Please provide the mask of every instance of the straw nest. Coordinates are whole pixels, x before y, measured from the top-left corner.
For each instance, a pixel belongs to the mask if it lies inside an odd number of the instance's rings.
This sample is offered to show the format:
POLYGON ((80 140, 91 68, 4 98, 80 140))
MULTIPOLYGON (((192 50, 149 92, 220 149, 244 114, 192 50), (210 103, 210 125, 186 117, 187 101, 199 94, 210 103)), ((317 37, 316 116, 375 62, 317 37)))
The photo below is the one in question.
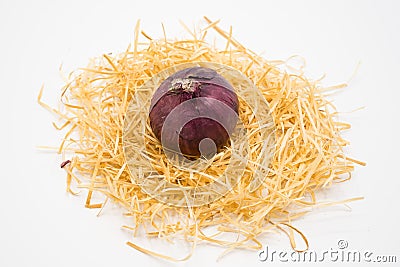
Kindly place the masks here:
MULTIPOLYGON (((41 105, 57 115, 63 123, 54 125, 56 129, 64 131, 65 135, 57 151, 69 159, 61 164, 67 175, 67 191, 75 195, 79 187, 87 190, 86 207, 102 209, 110 199, 126 210, 125 215, 132 218, 132 224, 124 226, 135 236, 143 231, 150 237, 167 238, 180 235, 193 245, 201 241, 213 243, 227 248, 227 252, 236 248, 261 249, 260 235, 278 228, 288 235, 293 249, 297 250, 294 237, 295 231, 308 243, 304 235, 292 225, 292 221, 308 212, 307 208, 322 204, 317 202, 315 192, 324 187, 350 179, 355 164, 365 164, 344 155, 343 148, 350 144, 340 136, 341 131, 351 128, 349 124, 337 121, 335 106, 324 96, 330 88, 321 88, 319 81, 308 80, 300 70, 293 74, 284 71, 285 61, 268 61, 245 47, 233 38, 231 29, 227 32, 218 27, 218 23, 205 18, 207 26, 199 32, 189 31, 192 37, 182 40, 171 40, 166 37, 154 40, 137 26, 135 30, 135 42, 126 51, 118 55, 106 54, 91 61, 87 67, 70 74, 68 82, 61 92, 61 108, 52 108, 41 101, 42 89, 38 100, 41 105), (274 127, 274 155, 268 162, 261 162, 262 135, 256 133, 260 128, 253 113, 245 101, 241 101, 240 115, 249 144, 249 159, 237 184, 222 197, 205 205, 181 207, 167 204, 143 191, 140 184, 132 175, 124 149, 124 132, 129 105, 140 88, 155 75, 167 69, 181 64, 194 62, 210 62, 229 66, 245 75, 257 88, 268 104, 274 127), (212 29, 226 41, 226 46, 221 50, 207 42, 207 35, 212 29), (249 188, 256 165, 268 170, 256 188, 249 188), (92 203, 93 192, 99 193, 105 198, 99 203, 92 203), (235 237, 230 241, 221 237, 223 233, 233 233, 235 237), (215 232, 211 236, 205 233, 205 228, 214 228, 215 232)), ((171 184, 188 188, 209 185, 226 170, 231 154, 230 148, 215 156, 203 173, 176 169, 166 160, 159 143, 152 134, 147 122, 144 131, 144 147, 153 168, 171 184)), ((126 244, 145 253, 171 260, 177 259, 141 247, 132 242, 126 244)), ((354 197, 343 202, 359 199, 354 197)), ((143 114, 141 120, 148 120, 143 114)), ((188 259, 189 255, 179 260, 188 259)))

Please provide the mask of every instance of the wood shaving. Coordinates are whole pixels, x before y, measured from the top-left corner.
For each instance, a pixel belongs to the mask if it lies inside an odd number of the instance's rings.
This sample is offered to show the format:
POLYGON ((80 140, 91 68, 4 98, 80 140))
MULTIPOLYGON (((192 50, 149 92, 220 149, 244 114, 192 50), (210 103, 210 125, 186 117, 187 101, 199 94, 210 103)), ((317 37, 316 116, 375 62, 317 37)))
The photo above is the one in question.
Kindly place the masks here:
MULTIPOLYGON (((205 18, 207 26, 198 33, 184 26, 190 33, 190 39, 168 39, 163 25, 164 38, 160 39, 153 38, 136 25, 133 47, 118 55, 106 54, 91 61, 88 66, 70 74, 68 82, 62 91, 60 109, 52 108, 41 101, 42 89, 37 102, 60 118, 61 127, 54 123, 55 129, 65 131, 65 135, 57 151, 61 153, 72 153, 72 157, 60 166, 67 172, 67 191, 76 194, 74 187, 87 192, 86 207, 100 209, 110 200, 124 208, 127 216, 132 217, 132 225, 123 226, 136 236, 141 228, 148 236, 168 239, 180 235, 195 247, 197 242, 211 243, 225 247, 227 252, 237 248, 262 249, 261 235, 275 229, 285 232, 289 237, 292 248, 299 251, 293 237, 296 232, 304 239, 307 250, 308 242, 304 234, 292 225, 293 220, 307 214, 310 207, 344 203, 360 199, 356 198, 330 203, 318 203, 315 194, 318 190, 350 179, 355 164, 364 165, 366 163, 347 157, 342 149, 350 143, 341 137, 341 131, 351 128, 349 124, 337 121, 335 106, 326 97, 327 91, 342 87, 323 88, 318 81, 312 81, 306 78, 301 70, 296 75, 283 71, 286 61, 268 61, 245 47, 232 37, 232 28, 227 32, 218 27, 218 22, 205 18), (242 105, 241 118, 246 127, 252 149, 251 159, 242 178, 232 190, 217 201, 198 207, 178 207, 165 204, 146 194, 131 176, 124 153, 123 142, 124 123, 130 102, 135 98, 135 93, 156 74, 175 65, 194 62, 210 62, 227 65, 239 71, 249 78, 260 91, 268 104, 275 126, 276 150, 271 162, 264 168, 269 168, 265 178, 260 186, 254 190, 249 189, 252 172, 251 164, 257 166, 260 139, 253 136, 251 129, 255 119, 246 114, 246 105, 242 105), (207 37, 210 31, 216 32, 226 43, 223 50, 209 44, 207 37), (92 197, 95 192, 104 196, 104 202, 92 203, 92 197), (223 233, 235 233, 236 237, 229 241, 221 237, 223 233), (212 235, 205 234, 205 229, 215 227, 216 233, 212 235)), ((163 161, 163 152, 151 131, 147 128, 146 143, 147 150, 152 156, 154 168, 165 175, 169 182, 191 187, 213 183, 212 178, 223 172, 230 156, 229 151, 218 156, 206 173, 196 175, 174 169, 163 161)), ((128 242, 131 247, 148 254, 170 260, 179 260, 150 250, 128 242)), ((186 260, 191 254, 181 259, 186 260)))

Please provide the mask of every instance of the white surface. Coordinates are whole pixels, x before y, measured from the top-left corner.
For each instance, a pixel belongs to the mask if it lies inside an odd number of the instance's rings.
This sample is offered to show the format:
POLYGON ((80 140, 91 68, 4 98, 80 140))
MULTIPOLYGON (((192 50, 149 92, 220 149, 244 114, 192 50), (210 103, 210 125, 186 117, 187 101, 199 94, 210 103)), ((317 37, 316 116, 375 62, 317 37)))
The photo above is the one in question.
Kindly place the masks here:
MULTIPOLYGON (((117 52, 123 50, 133 38, 133 30, 137 19, 141 19, 143 28, 154 37, 162 37, 161 22, 165 24, 169 36, 184 36, 185 32, 179 24, 179 18, 190 26, 200 22, 204 14, 213 19, 222 18, 221 26, 233 26, 235 37, 246 46, 270 59, 283 59, 298 53, 307 59, 307 72, 314 77, 327 73, 326 84, 333 84, 345 81, 351 76, 359 61, 361 65, 349 87, 336 95, 334 101, 340 111, 349 111, 365 105, 365 110, 341 116, 354 127, 344 135, 352 142, 348 154, 367 162, 367 167, 357 167, 352 180, 323 193, 330 200, 363 195, 366 200, 351 204, 352 211, 339 207, 319 210, 294 223, 309 237, 312 249, 319 251, 335 248, 339 239, 347 240, 351 249, 369 250, 379 254, 396 255, 400 261, 398 222, 399 217, 398 192, 400 186, 398 170, 399 148, 398 126, 400 112, 398 111, 400 55, 399 17, 400 1, 239 1, 200 1, 195 5, 186 2, 165 1, 157 3, 153 1, 64 1, 0 1, 0 74, 2 102, 0 106, 2 125, 0 142, 2 147, 1 172, 0 266, 140 266, 144 264, 170 266, 174 264, 153 259, 126 246, 129 235, 118 228, 125 222, 118 210, 109 209, 99 219, 94 211, 85 209, 83 199, 65 194, 65 174, 59 167, 60 159, 58 155, 39 152, 34 147, 38 145, 57 145, 60 137, 51 126, 52 116, 35 104, 40 85, 45 84, 45 101, 55 105, 62 82, 58 70, 62 62, 66 72, 86 65, 89 58, 107 52, 117 52)), ((216 259, 223 250, 212 246, 201 245, 188 262, 177 264, 181 266, 217 266, 268 265, 258 261, 256 252, 238 251, 230 254, 216 264, 216 259)), ((270 247, 290 251, 288 241, 284 235, 269 235, 270 247)))

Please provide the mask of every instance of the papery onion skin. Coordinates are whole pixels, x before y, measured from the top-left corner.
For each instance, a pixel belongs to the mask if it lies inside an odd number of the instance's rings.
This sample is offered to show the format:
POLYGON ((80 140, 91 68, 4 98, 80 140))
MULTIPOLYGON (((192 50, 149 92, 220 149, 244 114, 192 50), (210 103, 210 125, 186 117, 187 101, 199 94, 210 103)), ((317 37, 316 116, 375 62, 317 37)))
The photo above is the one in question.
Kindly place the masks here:
POLYGON ((202 67, 192 67, 177 72, 172 75, 163 81, 152 97, 149 116, 150 120, 150 125, 154 133, 158 140, 163 140, 162 144, 166 149, 174 147, 172 144, 174 135, 179 134, 179 144, 179 152, 186 156, 193 157, 199 157, 203 151, 199 150, 200 141, 206 138, 211 138, 218 150, 222 149, 227 143, 237 123, 237 116, 229 116, 227 117, 226 111, 222 106, 228 107, 234 111, 237 115, 239 106, 238 98, 231 84, 224 78, 214 70, 202 67), (173 113, 177 120, 191 118, 180 130, 163 124, 173 109, 182 103, 192 99, 198 99, 202 101, 192 101, 186 110, 177 114, 173 113), (204 117, 196 116, 196 114, 209 114, 216 118, 221 118, 216 120, 204 117), (161 134, 165 134, 166 138, 162 139, 161 134), (217 99, 221 104, 215 105, 217 99))

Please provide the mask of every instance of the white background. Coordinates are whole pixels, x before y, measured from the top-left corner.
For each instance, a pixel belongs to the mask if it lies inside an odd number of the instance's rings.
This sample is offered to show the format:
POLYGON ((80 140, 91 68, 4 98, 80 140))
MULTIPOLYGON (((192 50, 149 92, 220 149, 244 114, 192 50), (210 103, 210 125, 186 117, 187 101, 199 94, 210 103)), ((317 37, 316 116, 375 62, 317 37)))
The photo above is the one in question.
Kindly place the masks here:
MULTIPOLYGON (((63 63, 65 72, 85 66, 89 58, 108 52, 123 51, 133 39, 133 31, 137 19, 141 19, 143 28, 153 37, 162 37, 161 23, 165 24, 169 37, 183 37, 186 33, 179 24, 179 18, 191 27, 199 23, 205 14, 213 19, 222 19, 221 27, 233 26, 234 36, 246 46, 270 59, 285 59, 297 53, 307 58, 307 71, 312 78, 326 73, 325 85, 330 85, 347 81, 360 61, 358 72, 347 88, 334 95, 334 102, 341 111, 349 111, 362 106, 367 107, 359 112, 340 115, 342 119, 352 124, 354 128, 344 134, 352 143, 347 151, 350 156, 367 162, 367 167, 357 167, 351 181, 321 193, 322 199, 339 200, 349 197, 364 196, 365 200, 350 204, 351 210, 343 206, 321 209, 295 222, 295 226, 301 229, 310 240, 311 249, 322 252, 337 247, 337 241, 341 239, 348 241, 350 250, 370 250, 376 254, 396 255, 400 261, 399 207, 398 192, 400 187, 398 126, 399 120, 400 21, 399 17, 400 5, 398 1, 200 1, 194 3, 170 1, 8 1, 0 0, 0 114, 1 118, 0 225, 0 266, 132 266, 153 265, 174 266, 175 264, 154 259, 124 245, 131 237, 119 227, 126 222, 119 210, 110 208, 100 217, 96 217, 96 211, 84 209, 84 197, 72 197, 65 192, 65 174, 59 167, 60 155, 38 151, 35 146, 44 145, 57 146, 61 137, 51 126, 54 117, 37 105, 36 98, 41 86, 45 86, 44 101, 56 105, 62 83, 58 68, 63 63)), ((255 251, 238 251, 228 255, 217 263, 216 259, 223 250, 214 246, 200 245, 190 260, 178 266, 228 266, 251 265, 267 266, 267 262, 259 262, 255 251)), ((269 235, 263 242, 272 249, 282 249, 290 252, 288 241, 284 234, 269 235)), ((167 251, 159 251, 166 254, 175 252, 172 244, 167 251)), ((158 248, 155 242, 147 244, 154 250, 158 248)))

